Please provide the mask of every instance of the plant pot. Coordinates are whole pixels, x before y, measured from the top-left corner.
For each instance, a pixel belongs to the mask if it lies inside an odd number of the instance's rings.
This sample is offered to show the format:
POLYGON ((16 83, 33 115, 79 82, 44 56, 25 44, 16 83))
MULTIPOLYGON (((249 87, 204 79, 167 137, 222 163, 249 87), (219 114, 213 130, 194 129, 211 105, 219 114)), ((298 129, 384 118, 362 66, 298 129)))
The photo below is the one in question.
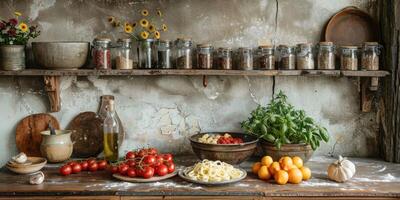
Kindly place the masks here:
POLYGON ((54 163, 62 162, 69 159, 71 157, 73 150, 73 143, 71 139, 71 135, 72 131, 66 130, 56 130, 56 134, 51 136, 50 131, 45 131, 41 132, 41 133, 43 137, 42 142, 40 148, 42 156, 46 158, 49 162, 54 163))
POLYGON ((294 157, 295 156, 301 157, 304 163, 308 161, 312 156, 313 155, 313 151, 311 147, 311 145, 305 144, 288 144, 282 145, 280 149, 276 148, 275 145, 264 140, 261 140, 261 146, 265 153, 265 155, 269 155, 270 156, 276 161, 280 159, 281 157, 286 156, 294 157))
POLYGON ((21 70, 25 69, 25 46, 23 45, 0 45, 0 65, 1 69, 9 71, 14 71, 21 70))

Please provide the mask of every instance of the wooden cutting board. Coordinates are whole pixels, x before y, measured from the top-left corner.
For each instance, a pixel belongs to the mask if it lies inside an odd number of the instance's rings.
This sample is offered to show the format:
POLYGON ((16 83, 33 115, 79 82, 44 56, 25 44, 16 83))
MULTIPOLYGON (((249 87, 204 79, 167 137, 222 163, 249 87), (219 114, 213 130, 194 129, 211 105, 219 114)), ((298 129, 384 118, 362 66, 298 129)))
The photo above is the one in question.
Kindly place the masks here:
POLYGON ((23 119, 17 124, 16 131, 16 145, 19 151, 19 152, 23 152, 29 156, 35 156, 40 157, 41 155, 40 149, 40 145, 42 141, 42 135, 39 133, 48 129, 49 122, 56 130, 60 128, 59 122, 56 118, 49 114, 42 113, 40 114, 36 114, 28 116, 23 119))
POLYGON ((103 133, 102 120, 98 117, 96 113, 92 112, 83 112, 76 116, 68 125, 67 130, 72 130, 73 132, 71 138, 74 143, 73 152, 73 157, 82 158, 94 157, 103 151, 103 133))

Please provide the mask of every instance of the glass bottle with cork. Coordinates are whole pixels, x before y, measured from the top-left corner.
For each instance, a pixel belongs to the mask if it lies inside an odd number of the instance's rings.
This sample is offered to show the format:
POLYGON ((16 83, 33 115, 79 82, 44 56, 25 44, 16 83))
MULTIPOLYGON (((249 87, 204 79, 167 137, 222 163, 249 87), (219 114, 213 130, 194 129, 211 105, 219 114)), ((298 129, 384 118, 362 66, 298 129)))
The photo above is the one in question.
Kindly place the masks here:
POLYGON ((119 143, 118 139, 121 131, 119 121, 116 115, 115 111, 114 100, 110 100, 108 106, 106 107, 107 113, 106 117, 103 124, 104 140, 104 156, 107 161, 109 161, 113 162, 117 161, 119 157, 118 153, 119 147, 119 143))

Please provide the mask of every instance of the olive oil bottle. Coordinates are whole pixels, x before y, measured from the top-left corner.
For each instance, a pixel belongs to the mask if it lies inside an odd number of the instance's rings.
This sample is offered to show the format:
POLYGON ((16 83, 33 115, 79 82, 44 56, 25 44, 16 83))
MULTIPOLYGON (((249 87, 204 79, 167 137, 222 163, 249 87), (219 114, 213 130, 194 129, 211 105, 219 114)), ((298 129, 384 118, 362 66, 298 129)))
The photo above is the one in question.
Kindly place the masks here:
POLYGON ((103 124, 104 142, 104 155, 106 160, 109 161, 113 162, 117 161, 119 157, 118 153, 119 149, 118 144, 119 143, 118 138, 119 135, 121 130, 120 129, 119 121, 116 116, 114 105, 114 101, 112 99, 107 107, 107 112, 106 117, 103 124))

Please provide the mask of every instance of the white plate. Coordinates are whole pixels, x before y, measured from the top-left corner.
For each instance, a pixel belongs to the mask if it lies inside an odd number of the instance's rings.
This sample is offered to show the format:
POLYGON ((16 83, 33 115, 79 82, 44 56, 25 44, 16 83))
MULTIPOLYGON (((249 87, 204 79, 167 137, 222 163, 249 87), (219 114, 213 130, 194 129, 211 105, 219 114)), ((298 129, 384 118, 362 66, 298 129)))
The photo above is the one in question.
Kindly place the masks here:
POLYGON ((188 177, 187 174, 189 171, 193 169, 193 165, 192 167, 187 167, 179 171, 178 175, 183 179, 189 182, 206 185, 221 185, 230 184, 238 182, 242 180, 247 177, 247 172, 244 170, 240 168, 236 168, 243 172, 243 176, 239 177, 239 178, 226 181, 218 182, 208 182, 196 180, 194 180, 188 177))

